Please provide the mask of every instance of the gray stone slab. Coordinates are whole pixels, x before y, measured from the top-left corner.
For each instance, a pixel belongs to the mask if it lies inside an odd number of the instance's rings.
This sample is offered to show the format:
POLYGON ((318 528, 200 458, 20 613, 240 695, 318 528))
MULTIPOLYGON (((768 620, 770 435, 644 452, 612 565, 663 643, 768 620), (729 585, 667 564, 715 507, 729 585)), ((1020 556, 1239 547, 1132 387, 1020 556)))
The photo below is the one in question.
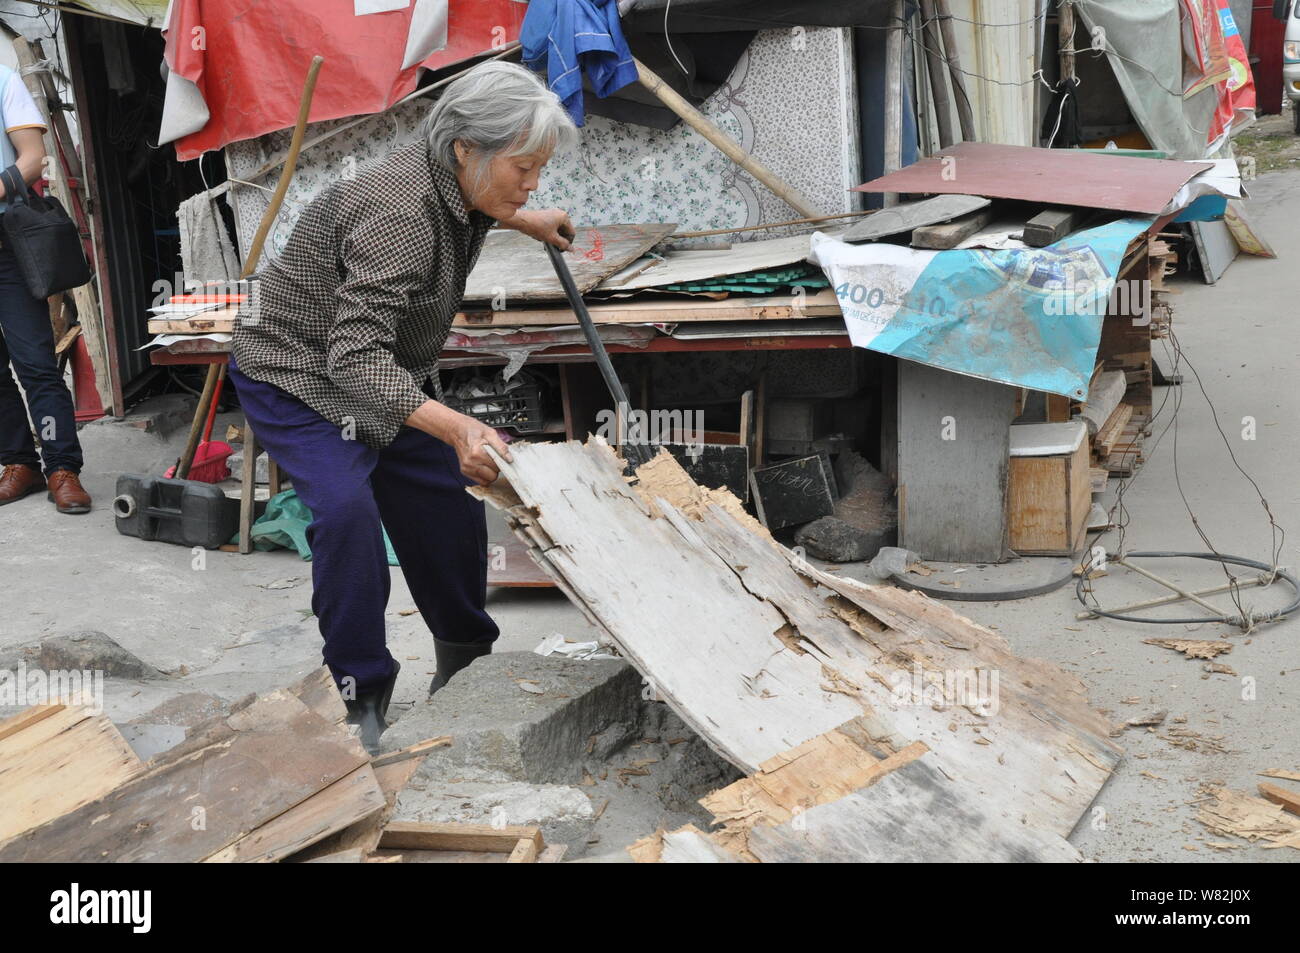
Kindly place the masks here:
POLYGON ((103 632, 86 629, 42 640, 39 659, 41 667, 47 670, 103 671, 104 675, 136 679, 166 678, 164 674, 126 650, 103 632))
POLYGON ((383 750, 394 750, 440 735, 452 735, 453 745, 436 751, 427 762, 454 767, 463 774, 482 770, 512 779, 543 783, 577 781, 581 776, 580 760, 591 746, 615 751, 638 728, 641 678, 626 662, 615 660, 571 660, 520 652, 497 654, 477 659, 430 699, 418 703, 385 732, 380 742, 383 750))

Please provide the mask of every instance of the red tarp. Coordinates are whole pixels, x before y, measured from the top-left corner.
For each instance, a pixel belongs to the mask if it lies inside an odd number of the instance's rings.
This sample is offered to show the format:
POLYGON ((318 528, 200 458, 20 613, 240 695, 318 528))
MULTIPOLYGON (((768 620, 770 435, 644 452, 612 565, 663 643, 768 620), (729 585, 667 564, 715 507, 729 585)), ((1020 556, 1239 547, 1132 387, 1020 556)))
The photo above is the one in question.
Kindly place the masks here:
POLYGON ((311 57, 324 56, 310 114, 312 122, 382 111, 416 88, 419 67, 438 69, 516 41, 527 6, 512 0, 342 0, 175 0, 166 35, 165 59, 171 70, 198 86, 211 116, 201 130, 175 140, 177 158, 185 161, 234 141, 249 139, 293 125, 311 57), (403 68, 412 16, 429 15, 431 6, 447 6, 447 45, 410 68, 403 68))

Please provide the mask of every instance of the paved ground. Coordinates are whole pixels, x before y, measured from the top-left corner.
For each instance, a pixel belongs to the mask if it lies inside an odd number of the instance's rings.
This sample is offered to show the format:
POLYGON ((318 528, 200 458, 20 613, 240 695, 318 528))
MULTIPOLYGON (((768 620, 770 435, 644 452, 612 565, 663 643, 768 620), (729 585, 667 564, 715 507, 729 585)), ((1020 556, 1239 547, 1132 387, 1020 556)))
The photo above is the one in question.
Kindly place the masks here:
MULTIPOLYGON (((246 557, 216 552, 197 558, 187 549, 119 536, 108 505, 118 472, 160 473, 174 458, 180 434, 166 442, 118 423, 100 422, 82 429, 88 460, 85 482, 100 504, 89 517, 62 517, 40 496, 0 510, 0 662, 11 668, 20 645, 85 627, 103 631, 146 662, 179 677, 165 682, 111 682, 108 711, 117 721, 131 718, 182 692, 203 690, 227 699, 277 686, 319 663, 319 644, 310 613, 309 565, 286 551, 246 557)), ((1211 860, 1284 861, 1293 853, 1255 848, 1213 851, 1190 806, 1201 783, 1216 780, 1253 791, 1260 769, 1300 767, 1300 624, 1293 620, 1244 636, 1219 626, 1156 626, 1076 620, 1073 594, 1065 590, 1022 602, 961 604, 962 612, 1003 632, 1018 652, 1052 659, 1080 676, 1097 704, 1118 719, 1157 708, 1168 708, 1171 721, 1155 732, 1129 731, 1122 740, 1129 754, 1072 839, 1086 856, 1106 861, 1211 860), (1234 650, 1222 658, 1238 675, 1205 673, 1200 663, 1141 641, 1150 636, 1231 637, 1234 650), (1171 727, 1197 732, 1211 740, 1190 750, 1165 740, 1171 727)), ((1253 221, 1283 256, 1279 262, 1240 257, 1216 287, 1180 283, 1175 324, 1184 353, 1199 372, 1236 458, 1261 486, 1279 523, 1292 530, 1281 561, 1294 567, 1299 536, 1300 390, 1293 383, 1300 356, 1292 243, 1300 236, 1300 194, 1295 173, 1277 172, 1251 184, 1253 221), (1255 418, 1257 439, 1241 439, 1245 416, 1255 418)), ((1234 469, 1192 372, 1184 365, 1183 405, 1178 416, 1177 451, 1182 487, 1201 526, 1220 551, 1266 560, 1271 546, 1267 521, 1248 482, 1234 469)), ((1173 430, 1165 435, 1128 492, 1128 549, 1204 550, 1175 486, 1173 430)), ((555 591, 494 591, 490 606, 503 631, 502 649, 528 650, 555 631, 582 638, 591 631, 577 611, 555 591)), ((406 583, 395 569, 389 617, 391 643, 404 666, 394 704, 409 704, 423 691, 432 668, 429 638, 414 609, 406 583)), ((1110 604, 1154 594, 1114 570, 1097 588, 1110 604)), ((1177 563, 1163 568, 1179 581, 1209 586, 1223 580, 1217 566, 1177 563)), ((1172 413, 1172 396, 1154 430, 1158 437, 1172 413)), ((1278 596, 1255 595, 1255 604, 1279 605, 1278 596)))

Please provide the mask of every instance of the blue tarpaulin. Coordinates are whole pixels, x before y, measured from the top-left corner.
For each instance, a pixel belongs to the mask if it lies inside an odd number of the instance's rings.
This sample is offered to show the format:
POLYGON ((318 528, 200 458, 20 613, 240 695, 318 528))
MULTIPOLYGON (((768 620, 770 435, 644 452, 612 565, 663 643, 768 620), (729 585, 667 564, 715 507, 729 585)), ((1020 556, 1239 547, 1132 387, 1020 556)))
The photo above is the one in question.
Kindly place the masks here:
POLYGON ((1118 310, 1129 312, 1135 321, 1149 321, 1148 289, 1143 282, 1116 288, 1116 277, 1128 244, 1153 223, 1152 217, 1132 217, 1078 232, 1046 248, 963 249, 932 252, 887 244, 851 245, 815 232, 810 260, 822 266, 835 291, 854 345, 971 376, 1080 399, 1086 396, 1100 340, 1102 321, 1114 291, 1118 310))

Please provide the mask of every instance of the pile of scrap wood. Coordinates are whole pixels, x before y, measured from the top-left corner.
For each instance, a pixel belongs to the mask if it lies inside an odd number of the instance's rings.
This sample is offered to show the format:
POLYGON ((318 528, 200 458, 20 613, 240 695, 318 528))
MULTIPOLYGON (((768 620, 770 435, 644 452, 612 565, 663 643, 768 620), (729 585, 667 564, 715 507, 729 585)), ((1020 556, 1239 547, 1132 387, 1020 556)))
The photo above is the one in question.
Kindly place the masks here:
POLYGON ((537 562, 641 672, 656 692, 719 753, 750 776, 703 800, 722 827, 708 835, 693 828, 657 835, 633 850, 639 860, 1080 860, 1066 839, 1122 755, 1103 716, 1090 707, 1080 681, 1047 662, 1017 657, 1001 637, 919 593, 868 586, 816 570, 779 544, 724 491, 702 489, 664 452, 625 479, 622 463, 603 440, 521 446, 494 486, 473 491, 502 510, 537 562))
POLYGON ((444 736, 371 759, 344 721, 346 710, 327 670, 322 668, 292 687, 240 700, 229 713, 196 726, 184 742, 146 763, 139 760, 109 719, 80 706, 55 704, 32 707, 0 724, 0 862, 204 862, 460 860, 468 852, 512 863, 556 859, 536 827, 479 828, 471 825, 388 823, 396 798, 428 751, 451 742, 444 736))

